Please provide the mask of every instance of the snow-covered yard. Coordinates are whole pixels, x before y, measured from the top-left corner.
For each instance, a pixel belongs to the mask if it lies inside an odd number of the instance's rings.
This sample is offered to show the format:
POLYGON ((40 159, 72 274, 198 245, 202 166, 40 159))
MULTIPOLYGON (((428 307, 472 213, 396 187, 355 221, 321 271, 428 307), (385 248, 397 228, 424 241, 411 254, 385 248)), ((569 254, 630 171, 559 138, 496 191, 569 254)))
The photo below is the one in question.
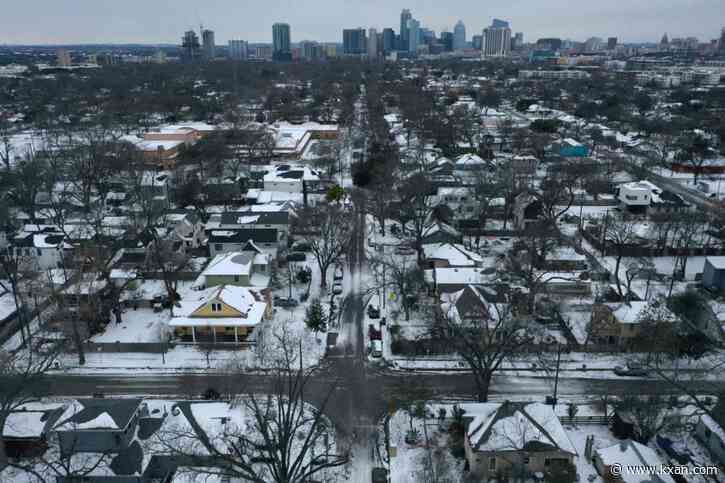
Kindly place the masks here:
POLYGON ((95 335, 91 339, 92 342, 101 343, 113 343, 117 342, 128 343, 141 343, 162 342, 167 329, 166 325, 170 318, 169 311, 155 312, 151 309, 147 308, 140 308, 136 310, 130 309, 123 310, 121 324, 116 324, 114 317, 108 325, 103 333, 95 335))

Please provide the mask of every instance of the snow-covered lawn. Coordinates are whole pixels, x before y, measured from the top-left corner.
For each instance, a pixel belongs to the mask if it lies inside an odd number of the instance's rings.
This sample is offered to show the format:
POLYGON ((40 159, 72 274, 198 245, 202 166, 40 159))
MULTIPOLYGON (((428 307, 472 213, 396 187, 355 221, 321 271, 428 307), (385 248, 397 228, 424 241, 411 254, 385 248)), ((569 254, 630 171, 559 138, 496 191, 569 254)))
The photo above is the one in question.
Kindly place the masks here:
POLYGON ((116 324, 114 316, 103 333, 95 335, 91 339, 92 342, 103 343, 113 343, 117 342, 128 343, 139 343, 162 342, 164 338, 163 335, 166 331, 166 325, 170 318, 169 311, 155 312, 149 308, 140 308, 136 310, 127 309, 123 312, 121 324, 116 324))

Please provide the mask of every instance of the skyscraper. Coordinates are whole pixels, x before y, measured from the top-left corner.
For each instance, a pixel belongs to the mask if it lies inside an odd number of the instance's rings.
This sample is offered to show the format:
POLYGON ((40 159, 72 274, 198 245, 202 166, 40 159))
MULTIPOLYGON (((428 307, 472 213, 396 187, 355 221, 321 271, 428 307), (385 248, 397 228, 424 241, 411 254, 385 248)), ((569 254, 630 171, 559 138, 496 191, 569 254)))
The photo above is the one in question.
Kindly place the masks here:
POLYGON ((229 55, 231 59, 240 60, 246 60, 248 55, 248 45, 246 41, 242 40, 229 40, 228 45, 229 51, 229 55))
POLYGON ((498 19, 494 19, 491 26, 483 30, 483 38, 482 57, 505 57, 510 54, 511 42, 511 30, 508 23, 498 19))
POLYGON ((200 48, 199 39, 197 35, 193 30, 188 30, 182 38, 182 59, 188 62, 196 60, 199 56, 199 52, 200 48))
POLYGON ((456 50, 462 50, 466 48, 466 29, 464 24, 462 20, 459 20, 456 24, 454 28, 453 37, 453 48, 456 50))
POLYGON ((720 52, 725 53, 725 27, 723 27, 721 31, 721 34, 719 42, 719 48, 720 52))
POLYGON ((417 53, 419 42, 420 28, 420 24, 416 19, 411 18, 408 22, 407 26, 408 46, 407 50, 411 55, 415 55, 417 53))
POLYGON ((378 36, 376 28, 370 28, 368 32, 367 45, 367 55, 370 60, 374 60, 377 59, 378 53, 378 36))
POLYGON ((443 31, 440 35, 440 43, 442 44, 444 52, 450 52, 454 50, 455 40, 455 35, 454 33, 443 31))
POLYGON ((472 37, 472 47, 477 50, 482 50, 483 39, 482 35, 475 35, 473 36, 472 37))
POLYGON ((355 29, 343 29, 343 51, 344 55, 359 55, 367 53, 367 44, 366 33, 363 28, 359 28, 355 29))
POLYGON ((276 60, 286 61, 291 60, 291 40, 290 25, 286 23, 275 23, 273 26, 273 59, 276 60))
POLYGON ((616 37, 609 37, 607 43, 607 49, 610 50, 614 50, 617 46, 618 42, 618 38, 616 37))
POLYGON ((523 48, 524 41, 524 37, 522 32, 517 32, 513 38, 512 39, 511 46, 511 50, 518 50, 523 48))
POLYGON ((203 51, 204 57, 208 60, 214 59, 215 55, 215 36, 214 31, 205 28, 202 32, 202 37, 203 51))
POLYGON ((383 28, 382 39, 382 48, 385 55, 391 52, 396 49, 395 42, 395 31, 391 28, 383 28))
POLYGON ((408 22, 412 19, 412 15, 409 9, 403 9, 401 13, 400 20, 400 44, 399 49, 404 51, 408 50, 409 44, 409 39, 408 22))

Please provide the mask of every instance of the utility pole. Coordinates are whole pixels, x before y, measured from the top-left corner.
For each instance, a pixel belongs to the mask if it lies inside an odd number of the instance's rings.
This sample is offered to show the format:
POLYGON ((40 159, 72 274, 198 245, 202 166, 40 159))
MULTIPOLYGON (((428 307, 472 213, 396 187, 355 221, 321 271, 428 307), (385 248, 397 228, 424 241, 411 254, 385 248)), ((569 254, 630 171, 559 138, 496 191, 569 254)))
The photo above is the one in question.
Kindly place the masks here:
POLYGON ((561 352, 561 343, 557 341, 557 355, 555 375, 554 388, 552 403, 552 408, 555 409, 557 403, 558 389, 558 384, 560 364, 561 352))

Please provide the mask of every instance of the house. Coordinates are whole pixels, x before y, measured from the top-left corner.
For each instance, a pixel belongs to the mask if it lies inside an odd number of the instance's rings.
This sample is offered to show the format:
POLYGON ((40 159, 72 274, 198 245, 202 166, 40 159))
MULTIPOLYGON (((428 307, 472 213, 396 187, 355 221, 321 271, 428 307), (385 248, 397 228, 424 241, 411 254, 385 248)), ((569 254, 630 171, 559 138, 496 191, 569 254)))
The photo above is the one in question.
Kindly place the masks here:
POLYGON ((459 323, 472 322, 479 322, 483 320, 487 320, 492 316, 489 304, 483 294, 483 289, 472 285, 468 285, 460 290, 455 292, 447 293, 441 295, 442 305, 440 306, 442 315, 451 321, 459 323))
POLYGON ((431 268, 438 267, 442 268, 457 267, 482 267, 485 259, 476 253, 466 249, 462 244, 444 242, 442 243, 423 244, 423 263, 426 268, 431 268))
POLYGON ((466 429, 464 440, 465 455, 469 465, 471 474, 485 481, 504 475, 519 476, 532 475, 536 473, 575 472, 574 463, 577 454, 576 450, 551 406, 540 403, 512 402, 507 401, 502 403, 463 404, 466 429))
POLYGON ((62 455, 71 455, 77 453, 116 453, 127 447, 134 437, 139 419, 144 411, 141 399, 118 399, 95 398, 75 400, 59 419, 53 429, 57 435, 62 455))
POLYGON ((226 212, 212 216, 207 224, 207 228, 212 227, 223 230, 250 229, 273 229, 277 230, 278 236, 278 241, 285 243, 289 235, 290 227, 290 210, 271 211, 251 210, 243 210, 245 211, 226 212))
POLYGON ((587 259, 585 255, 578 253, 574 248, 566 246, 558 246, 547 253, 544 264, 547 270, 566 271, 580 271, 588 269, 587 259))
POLYGON ((490 163, 489 163, 484 160, 479 156, 475 154, 467 153, 457 158, 455 162, 454 169, 456 171, 468 172, 481 170, 490 167, 490 163))
POLYGON ((272 257, 254 245, 253 241, 249 241, 242 251, 236 252, 222 253, 216 256, 201 273, 195 285, 202 287, 212 287, 221 285, 250 286, 262 288, 268 287, 271 273, 272 257))
POLYGON ((695 436, 708 450, 714 460, 721 465, 725 463, 725 432, 720 424, 707 414, 699 416, 698 421, 695 427, 695 436))
POLYGON ((549 146, 548 150, 550 154, 564 158, 582 158, 588 156, 589 152, 587 146, 571 138, 566 138, 549 146))
POLYGON ((2 436, 8 458, 29 458, 41 456, 48 449, 48 438, 51 429, 63 412, 62 408, 53 410, 29 410, 21 408, 7 414, 2 432, 2 436))
POLYGON ((460 232, 448 224, 441 222, 433 222, 424 229, 422 235, 422 244, 441 243, 462 243, 462 236, 460 232))
POLYGON ((605 481, 623 483, 675 483, 670 475, 660 472, 656 475, 646 474, 639 475, 631 471, 627 472, 613 471, 611 470, 616 464, 620 469, 626 466, 644 468, 661 468, 663 464, 656 452, 652 449, 635 441, 627 439, 608 447, 596 449, 592 457, 595 468, 605 481))
POLYGON ((206 240, 204 225, 201 221, 200 217, 196 213, 184 210, 174 210, 166 213, 161 220, 167 230, 168 236, 173 241, 177 241, 181 243, 184 250, 197 248, 201 247, 206 240))
POLYGON ((224 285, 216 287, 211 287, 186 296, 174 310, 174 315, 168 323, 169 327, 173 330, 174 337, 178 342, 195 344, 204 343, 229 343, 238 344, 246 340, 263 320, 271 316, 271 303, 269 293, 264 294, 259 291, 231 285, 224 285))
MULTIPOLYGON (((471 267, 451 268, 441 268, 437 267, 430 269, 424 270, 424 280, 431 290, 438 293, 446 293, 455 292, 463 289, 468 285, 475 285, 490 284, 495 282, 497 278, 495 269, 491 266, 490 268, 471 267)), ((494 263, 491 258, 490 263, 494 263)))
POLYGON ((245 247, 250 240, 254 243, 256 247, 269 254, 273 257, 276 257, 277 251, 280 247, 278 231, 275 229, 248 228, 250 229, 224 230, 212 230, 208 231, 208 244, 210 256, 214 257, 221 253, 226 253, 240 251, 245 247))
POLYGON ((307 166, 301 165, 293 165, 281 164, 273 167, 263 176, 264 190, 269 191, 275 191, 293 193, 304 193, 306 190, 311 191, 320 183, 320 177, 319 173, 307 166))
POLYGON ((703 271, 702 282, 705 287, 712 290, 719 291, 725 289, 725 256, 710 256, 706 258, 703 271))
POLYGON ((690 206, 680 195, 661 189, 649 181, 637 181, 620 185, 618 189, 617 197, 622 207, 631 213, 637 213, 644 214, 677 212, 687 210, 690 206))
POLYGON ((21 260, 26 260, 34 265, 35 268, 42 271, 53 268, 57 268, 63 265, 63 261, 72 255, 73 247, 67 240, 65 235, 62 233, 50 228, 43 228, 42 231, 34 232, 30 232, 24 231, 17 234, 12 240, 11 245, 6 249, 14 251, 15 256, 21 260))
POLYGON ((645 301, 631 301, 627 303, 602 303, 593 305, 591 320, 589 327, 589 340, 596 344, 614 346, 622 348, 631 347, 640 335, 643 322, 647 322, 650 317, 650 312, 656 310, 656 315, 658 319, 670 322, 676 321, 676 316, 663 305, 645 301))
POLYGON ((173 168, 176 164, 178 156, 184 148, 192 145, 211 132, 215 130, 214 126, 203 123, 189 123, 181 125, 167 125, 146 133, 142 137, 132 136, 125 136, 121 139, 134 145, 142 154, 145 162, 151 165, 167 169, 173 168))

